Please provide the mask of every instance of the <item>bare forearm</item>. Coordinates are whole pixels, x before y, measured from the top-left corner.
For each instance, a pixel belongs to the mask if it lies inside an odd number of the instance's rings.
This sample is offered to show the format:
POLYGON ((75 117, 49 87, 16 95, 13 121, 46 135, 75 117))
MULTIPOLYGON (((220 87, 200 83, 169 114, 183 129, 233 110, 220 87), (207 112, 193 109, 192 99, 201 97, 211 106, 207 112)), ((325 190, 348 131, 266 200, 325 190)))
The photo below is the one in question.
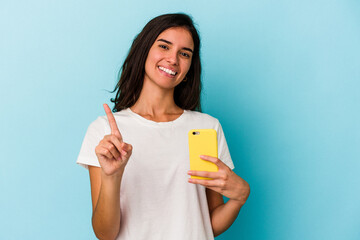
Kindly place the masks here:
POLYGON ((114 239, 117 235, 119 231, 120 227, 120 220, 121 216, 120 207, 120 187, 122 174, 119 176, 109 178, 102 176, 102 180, 101 185, 99 196, 96 206, 93 212, 92 221, 93 228, 96 236, 101 240, 110 239, 114 239))
POLYGON ((211 222, 213 230, 214 236, 218 236, 219 235, 225 231, 230 227, 237 217, 240 210, 243 205, 244 204, 238 201, 229 199, 228 202, 219 206, 211 212, 211 222))
POLYGON ((228 229, 235 220, 241 208, 245 203, 250 193, 250 187, 248 183, 234 172, 219 159, 214 157, 201 155, 200 158, 213 163, 217 165, 218 169, 218 172, 196 171, 192 170, 188 172, 188 175, 209 178, 211 180, 203 179, 195 179, 189 178, 189 183, 199 184, 209 189, 207 192, 208 203, 213 231, 214 235, 216 236, 228 229), (219 201, 219 196, 220 194, 230 199, 225 205, 221 196, 219 201), (217 191, 217 195, 213 193, 217 191))

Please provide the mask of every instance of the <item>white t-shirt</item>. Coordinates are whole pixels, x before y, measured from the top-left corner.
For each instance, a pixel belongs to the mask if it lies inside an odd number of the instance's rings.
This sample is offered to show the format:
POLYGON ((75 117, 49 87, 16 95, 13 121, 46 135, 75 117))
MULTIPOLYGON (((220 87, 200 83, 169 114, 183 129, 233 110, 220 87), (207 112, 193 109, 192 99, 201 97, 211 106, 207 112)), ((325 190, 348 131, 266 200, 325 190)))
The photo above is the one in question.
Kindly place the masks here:
MULTIPOLYGON (((187 173, 190 168, 188 145, 188 132, 192 129, 216 129, 218 137, 218 157, 233 170, 233 164, 221 126, 218 120, 206 114, 193 111, 186 111, 176 120, 168 122, 155 122, 144 118, 128 109, 114 113, 115 120, 125 142, 132 144, 133 152, 126 166, 122 180, 120 193, 121 223, 120 231, 117 239, 126 240, 140 240, 144 239, 167 240, 205 240, 214 239, 205 191, 205 187, 189 183, 187 173)), ((84 138, 77 163, 87 168, 88 165, 101 167, 95 154, 95 148, 104 136, 110 134, 110 127, 106 116, 101 116, 91 123, 84 138)))

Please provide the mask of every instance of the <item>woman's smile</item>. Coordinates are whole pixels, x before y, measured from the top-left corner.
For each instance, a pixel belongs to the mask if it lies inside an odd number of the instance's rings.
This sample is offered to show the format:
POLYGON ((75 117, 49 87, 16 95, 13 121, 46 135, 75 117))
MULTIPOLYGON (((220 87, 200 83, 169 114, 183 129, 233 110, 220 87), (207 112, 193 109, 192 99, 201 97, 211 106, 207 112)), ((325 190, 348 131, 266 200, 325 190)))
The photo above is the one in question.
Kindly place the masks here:
POLYGON ((172 70, 171 69, 160 66, 158 67, 161 72, 165 73, 165 75, 169 76, 167 75, 171 75, 168 77, 172 77, 176 76, 177 72, 172 70))

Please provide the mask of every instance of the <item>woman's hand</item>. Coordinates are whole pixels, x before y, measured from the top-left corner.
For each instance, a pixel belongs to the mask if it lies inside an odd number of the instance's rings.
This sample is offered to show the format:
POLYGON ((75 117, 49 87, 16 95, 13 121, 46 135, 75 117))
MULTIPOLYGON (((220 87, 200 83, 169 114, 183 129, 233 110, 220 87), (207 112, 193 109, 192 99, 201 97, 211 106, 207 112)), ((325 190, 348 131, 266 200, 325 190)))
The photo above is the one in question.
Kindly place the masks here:
POLYGON ((100 141, 98 145, 95 149, 95 152, 101 166, 102 170, 105 175, 110 176, 123 171, 132 153, 132 146, 122 141, 122 136, 116 124, 116 122, 111 110, 107 104, 103 104, 110 126, 111 130, 111 134, 106 136, 100 141))
POLYGON ((250 188, 248 183, 236 174, 226 165, 219 159, 214 157, 208 156, 200 156, 201 159, 206 160, 212 162, 218 166, 218 172, 198 171, 189 170, 188 175, 203 177, 209 178, 213 178, 209 180, 201 179, 195 179, 189 178, 189 183, 199 184, 204 186, 212 190, 217 192, 230 199, 238 201, 242 204, 245 203, 250 193, 250 188))

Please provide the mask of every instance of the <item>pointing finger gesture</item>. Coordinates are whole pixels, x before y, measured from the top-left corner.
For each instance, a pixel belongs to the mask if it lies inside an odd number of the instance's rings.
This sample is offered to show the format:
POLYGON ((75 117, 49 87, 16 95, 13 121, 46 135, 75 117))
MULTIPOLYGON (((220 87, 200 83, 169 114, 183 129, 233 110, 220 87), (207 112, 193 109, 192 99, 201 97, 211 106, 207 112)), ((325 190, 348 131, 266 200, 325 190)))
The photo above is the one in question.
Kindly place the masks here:
POLYGON ((107 175, 112 175, 117 173, 121 173, 124 169, 132 153, 132 145, 127 143, 123 142, 122 136, 117 126, 116 121, 108 105, 104 104, 103 106, 106 113, 107 117, 111 130, 111 134, 106 136, 100 141, 98 145, 95 149, 95 151, 103 172, 107 175))
POLYGON ((104 109, 106 113, 111 130, 111 134, 114 135, 119 138, 119 139, 122 143, 122 136, 118 128, 114 117, 111 110, 107 104, 103 104, 104 109))

